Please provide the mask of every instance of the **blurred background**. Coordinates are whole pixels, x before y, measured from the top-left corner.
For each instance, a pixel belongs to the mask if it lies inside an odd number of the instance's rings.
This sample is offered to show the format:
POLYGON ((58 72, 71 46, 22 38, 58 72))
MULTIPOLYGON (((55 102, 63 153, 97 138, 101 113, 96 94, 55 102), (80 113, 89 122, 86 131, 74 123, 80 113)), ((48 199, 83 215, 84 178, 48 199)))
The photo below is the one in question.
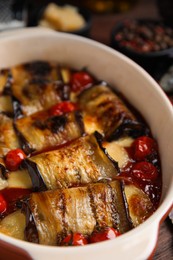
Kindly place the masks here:
MULTIPOLYGON (((104 20, 107 16, 114 18, 112 21, 113 22, 124 17, 132 17, 139 18, 150 17, 156 19, 160 18, 171 25, 173 24, 173 0, 86 0, 82 1, 78 0, 42 0, 0 0, 0 16, 1 32, 3 29, 2 24, 4 23, 8 23, 13 20, 16 20, 20 22, 22 21, 25 23, 26 27, 33 17, 33 16, 38 14, 37 12, 42 8, 53 2, 59 5, 67 4, 87 9, 96 19, 104 16, 104 20)), ((4 25, 4 30, 8 27, 4 25)))
POLYGON ((124 18, 143 18, 162 19, 166 23, 173 27, 173 0, 82 0, 84 1, 78 0, 35 0, 0 0, 0 31, 1 31, 18 27, 31 26, 37 25, 38 21, 43 10, 49 3, 54 3, 58 5, 62 5, 67 4, 78 7, 84 9, 90 13, 92 21, 90 31, 90 37, 108 45, 110 44, 110 34, 112 29, 118 21, 124 18))

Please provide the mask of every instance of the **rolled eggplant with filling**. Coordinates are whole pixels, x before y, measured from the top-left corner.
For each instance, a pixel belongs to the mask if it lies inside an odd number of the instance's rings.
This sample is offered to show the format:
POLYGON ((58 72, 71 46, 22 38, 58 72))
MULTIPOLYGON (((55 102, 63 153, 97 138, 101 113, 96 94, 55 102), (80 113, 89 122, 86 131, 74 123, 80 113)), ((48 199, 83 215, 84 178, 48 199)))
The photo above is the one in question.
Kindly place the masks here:
POLYGON ((42 79, 50 81, 56 81, 60 79, 60 76, 59 67, 56 63, 44 61, 33 61, 35 62, 30 62, 15 66, 11 68, 11 72, 14 84, 20 85, 19 86, 19 88, 25 83, 33 79, 42 79))
POLYGON ((57 64, 48 62, 33 62, 22 65, 12 68, 13 85, 12 83, 11 89, 13 98, 14 115, 16 119, 17 118, 23 116, 27 116, 38 111, 49 108, 53 105, 63 100, 69 99, 69 87, 66 83, 68 80, 68 69, 60 68, 57 64))
POLYGON ((99 84, 91 87, 85 90, 80 94, 78 102, 79 102, 79 106, 83 112, 85 129, 87 133, 91 133, 96 130, 101 133, 105 135, 106 139, 110 140, 120 138, 118 137, 128 135, 135 136, 142 135, 146 130, 142 123, 139 123, 136 117, 128 108, 120 97, 112 91, 110 87, 104 81, 99 84))
POLYGON ((16 134, 13 125, 13 120, 7 116, 3 114, 0 114, 0 157, 1 157, 5 156, 8 151, 20 147, 17 135, 16 134))
POLYGON ((90 136, 86 136, 79 138, 75 140, 71 143, 62 147, 57 150, 47 152, 36 155, 24 160, 22 164, 29 171, 33 186, 34 190, 39 191, 47 189, 51 190, 58 188, 65 188, 93 182, 115 179, 118 173, 118 167, 117 163, 107 155, 105 150, 100 146, 97 133, 90 136))
POLYGON ((80 113, 77 111, 66 113, 62 115, 58 116, 50 116, 49 111, 44 111, 38 112, 29 116, 18 119, 14 122, 15 129, 20 141, 22 149, 28 154, 34 152, 38 152, 57 146, 61 145, 73 140, 82 136, 84 132, 82 119, 80 113))
POLYGON ((36 193, 32 193, 27 201, 23 203, 23 210, 26 215, 26 220, 25 239, 28 241, 45 245, 60 245, 63 238, 70 233, 80 233, 87 236, 91 235, 93 231, 106 227, 114 227, 122 234, 132 228, 132 225, 128 215, 128 209, 126 208, 126 204, 124 196, 123 186, 121 182, 117 181, 114 181, 109 183, 100 183, 90 184, 84 187, 76 187, 67 189, 42 192, 36 193))
POLYGON ((63 85, 61 81, 51 82, 48 81, 43 79, 42 80, 38 79, 35 79, 31 81, 19 87, 20 86, 16 84, 14 84, 12 88, 13 94, 13 102, 14 114, 15 118, 17 118, 23 116, 27 116, 41 110, 50 108, 51 106, 64 100, 64 95, 68 96, 69 89, 67 85, 63 85))

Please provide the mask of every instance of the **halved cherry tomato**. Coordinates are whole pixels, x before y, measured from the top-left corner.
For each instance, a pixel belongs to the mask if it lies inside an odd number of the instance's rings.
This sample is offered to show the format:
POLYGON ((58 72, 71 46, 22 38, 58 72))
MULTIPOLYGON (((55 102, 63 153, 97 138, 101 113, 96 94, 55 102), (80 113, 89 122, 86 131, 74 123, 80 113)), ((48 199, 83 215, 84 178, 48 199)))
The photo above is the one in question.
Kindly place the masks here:
POLYGON ((152 164, 148 162, 144 161, 143 162, 139 162, 135 164, 134 165, 131 171, 132 174, 136 177, 144 181, 148 181, 155 180, 157 178, 158 174, 157 168, 152 164))
POLYGON ((92 76, 88 73, 83 71, 79 72, 77 72, 72 74, 70 82, 72 91, 75 92, 79 92, 86 88, 86 87, 94 82, 94 80, 92 76))
POLYGON ((61 245, 67 246, 71 245, 72 246, 82 246, 88 244, 88 241, 85 236, 80 233, 72 233, 74 234, 69 234, 69 235, 65 237, 61 243, 61 245))
POLYGON ((19 167, 22 161, 22 160, 26 158, 26 155, 23 150, 22 150, 18 148, 17 149, 11 150, 9 151, 5 157, 5 164, 8 170, 13 171, 17 170, 19 167))
POLYGON ((62 102, 57 104, 51 107, 49 111, 51 116, 60 115, 61 115, 65 113, 71 112, 75 110, 77 110, 77 105, 75 103, 68 101, 64 101, 62 102))
POLYGON ((4 213, 7 209, 7 203, 2 194, 0 194, 0 214, 4 213))
POLYGON ((119 231, 113 228, 112 228, 108 227, 110 228, 105 228, 104 230, 97 232, 96 231, 92 233, 92 235, 90 237, 90 242, 93 243, 99 242, 107 240, 110 240, 115 238, 121 235, 119 231))
POLYGON ((146 157, 152 153, 157 150, 157 146, 155 140, 149 137, 145 136, 142 136, 138 138, 133 142, 132 146, 134 150, 134 159, 138 161, 146 160, 145 159, 146 157))

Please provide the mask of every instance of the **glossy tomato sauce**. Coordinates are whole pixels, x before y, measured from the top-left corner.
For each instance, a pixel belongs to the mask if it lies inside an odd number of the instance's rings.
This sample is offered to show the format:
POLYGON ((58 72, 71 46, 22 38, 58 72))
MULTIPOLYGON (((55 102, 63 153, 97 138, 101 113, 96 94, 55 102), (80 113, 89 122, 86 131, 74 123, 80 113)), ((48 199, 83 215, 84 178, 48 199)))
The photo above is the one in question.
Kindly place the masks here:
MULTIPOLYGON (((152 150, 149 154, 138 160, 135 158, 134 153, 135 153, 134 148, 134 143, 129 147, 125 148, 129 156, 130 160, 127 164, 121 171, 119 177, 119 178, 124 180, 127 183, 132 183, 136 186, 142 189, 149 197, 153 204, 153 211, 157 209, 160 200, 162 188, 162 183, 161 168, 159 155, 157 149, 157 147, 152 150), (146 165, 146 170, 147 171, 143 172, 143 169, 140 169, 140 165, 146 165), (147 167, 149 164, 149 170, 147 167), (137 168, 138 166, 138 170, 136 170, 137 168)), ((137 138, 140 139, 141 137, 137 138)))

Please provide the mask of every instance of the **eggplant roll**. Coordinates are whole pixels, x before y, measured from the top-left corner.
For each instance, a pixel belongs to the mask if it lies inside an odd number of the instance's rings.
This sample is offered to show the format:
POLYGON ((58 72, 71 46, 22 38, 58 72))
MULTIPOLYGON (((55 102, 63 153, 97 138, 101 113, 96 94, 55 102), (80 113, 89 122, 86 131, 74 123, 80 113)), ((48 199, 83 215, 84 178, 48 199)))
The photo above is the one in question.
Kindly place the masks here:
POLYGON ((27 168, 30 174, 33 185, 34 190, 39 191, 45 188, 49 190, 59 188, 65 188, 82 184, 106 180, 111 180, 116 178, 118 172, 117 167, 118 169, 117 163, 109 158, 106 153, 100 146, 94 134, 90 136, 81 137, 75 140, 71 143, 62 147, 57 150, 50 151, 33 156, 23 161, 23 167, 27 168))
POLYGON ((53 105, 62 101, 64 87, 61 82, 47 82, 46 80, 42 80, 36 79, 26 84, 21 87, 17 85, 13 85, 13 102, 14 112, 15 118, 22 116, 22 115, 27 116, 41 110, 50 108, 53 105))
POLYGON ((11 68, 11 72, 14 84, 18 84, 20 85, 24 83, 22 82, 25 82, 29 81, 33 79, 46 79, 49 81, 55 81, 60 79, 59 67, 58 67, 57 63, 42 61, 33 61, 35 62, 31 62, 20 65, 14 66, 15 67, 11 68))
POLYGON ((0 157, 1 157, 5 156, 8 151, 12 149, 16 149, 16 148, 20 147, 17 136, 14 129, 13 124, 13 120, 5 115, 4 114, 0 114, 0 157))
POLYGON ((21 143, 21 147, 27 154, 35 151, 39 152, 53 147, 61 145, 79 137, 82 136, 83 132, 84 132, 82 120, 80 113, 77 111, 68 113, 58 116, 50 116, 48 111, 42 111, 36 113, 29 116, 18 119, 14 122, 15 129, 21 143))
POLYGON ((23 64, 25 65, 15 67, 12 69, 13 83, 11 89, 13 98, 13 102, 14 112, 15 118, 21 117, 22 115, 27 116, 38 111, 49 108, 53 105, 61 101, 69 98, 69 86, 63 83, 63 78, 61 75, 61 71, 57 65, 45 62, 32 62, 34 63, 23 64))
POLYGON ((91 133, 96 130, 101 133, 105 135, 106 139, 110 140, 112 135, 113 135, 115 139, 120 135, 124 135, 128 134, 136 129, 137 131, 141 130, 141 127, 137 120, 135 116, 127 107, 119 96, 115 94, 105 82, 93 86, 83 91, 79 97, 79 105, 84 115, 84 121, 85 129, 87 133, 91 133), (120 129, 121 133, 117 130, 120 129), (128 129, 131 127, 133 129, 128 129))
POLYGON ((129 218, 124 196, 123 185, 118 181, 114 181, 109 183, 101 183, 89 184, 84 187, 76 187, 62 190, 60 189, 36 193, 32 193, 27 201, 23 202, 23 210, 26 215, 26 223, 25 236, 27 241, 46 245, 60 245, 63 237, 72 232, 78 232, 88 236, 94 231, 106 227, 113 227, 119 230, 120 233, 124 233, 133 227, 129 218))

